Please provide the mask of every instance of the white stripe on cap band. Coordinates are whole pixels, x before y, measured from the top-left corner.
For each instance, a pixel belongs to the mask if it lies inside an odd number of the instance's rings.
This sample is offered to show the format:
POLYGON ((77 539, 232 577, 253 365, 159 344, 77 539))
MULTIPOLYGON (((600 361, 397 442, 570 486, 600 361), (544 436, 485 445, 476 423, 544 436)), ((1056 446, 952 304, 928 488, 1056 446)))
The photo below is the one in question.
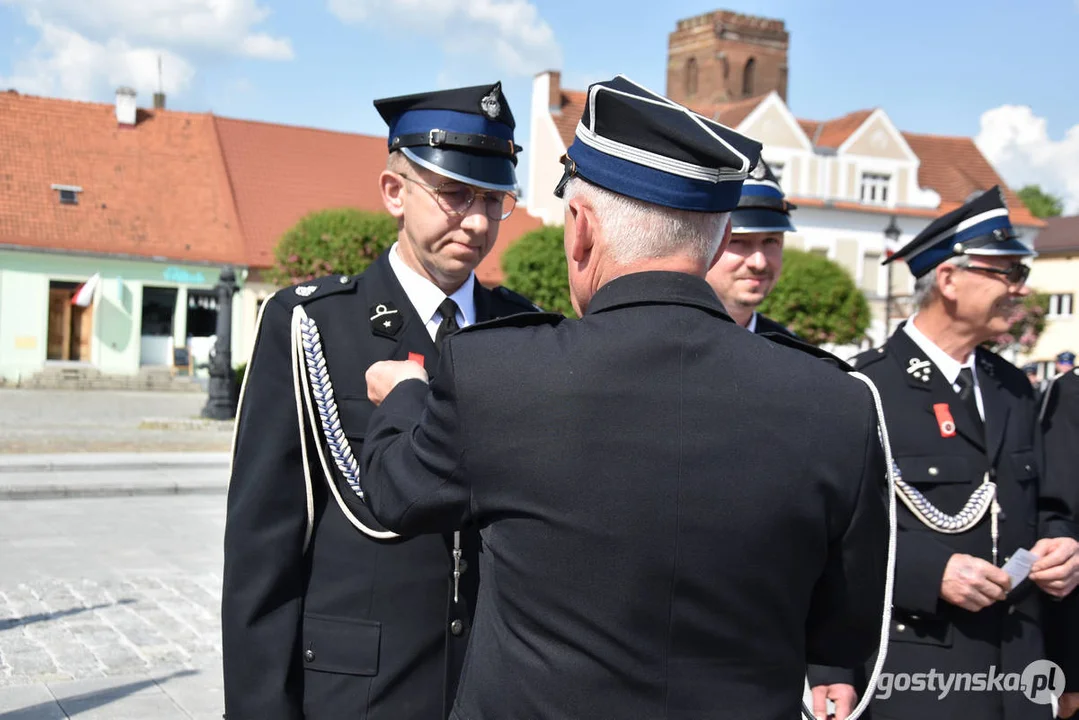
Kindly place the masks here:
POLYGON ((1009 211, 1005 208, 998 208, 980 214, 959 223, 955 226, 940 233, 924 243, 926 247, 932 246, 945 239, 982 222, 989 220, 995 217, 1007 216, 1009 211))
POLYGON ((584 143, 605 154, 668 173, 692 179, 709 181, 713 183, 744 180, 746 173, 728 169, 716 169, 684 162, 617 142, 599 136, 579 122, 575 136, 584 143))

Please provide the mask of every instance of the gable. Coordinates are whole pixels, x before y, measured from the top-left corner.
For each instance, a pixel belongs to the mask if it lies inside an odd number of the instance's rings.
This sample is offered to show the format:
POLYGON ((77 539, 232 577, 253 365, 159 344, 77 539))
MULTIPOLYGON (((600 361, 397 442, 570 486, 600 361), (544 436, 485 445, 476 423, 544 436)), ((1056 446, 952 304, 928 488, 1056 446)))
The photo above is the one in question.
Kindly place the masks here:
POLYGON ((743 133, 761 142, 767 147, 781 147, 795 149, 805 149, 804 136, 792 126, 787 117, 777 105, 769 103, 738 127, 739 132, 743 133))
POLYGON ((852 141, 842 149, 844 153, 864 156, 902 160, 910 160, 909 156, 887 121, 881 115, 873 118, 848 139, 852 141))

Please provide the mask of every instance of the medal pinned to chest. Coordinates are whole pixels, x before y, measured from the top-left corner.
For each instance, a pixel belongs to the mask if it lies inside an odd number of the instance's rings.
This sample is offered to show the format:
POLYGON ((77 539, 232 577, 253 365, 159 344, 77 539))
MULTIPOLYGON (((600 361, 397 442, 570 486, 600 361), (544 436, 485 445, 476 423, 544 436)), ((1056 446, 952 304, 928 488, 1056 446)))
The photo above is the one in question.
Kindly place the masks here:
POLYGON ((946 403, 937 403, 933 405, 933 409, 938 425, 940 433, 942 438, 951 438, 956 436, 956 425, 948 404, 946 403))

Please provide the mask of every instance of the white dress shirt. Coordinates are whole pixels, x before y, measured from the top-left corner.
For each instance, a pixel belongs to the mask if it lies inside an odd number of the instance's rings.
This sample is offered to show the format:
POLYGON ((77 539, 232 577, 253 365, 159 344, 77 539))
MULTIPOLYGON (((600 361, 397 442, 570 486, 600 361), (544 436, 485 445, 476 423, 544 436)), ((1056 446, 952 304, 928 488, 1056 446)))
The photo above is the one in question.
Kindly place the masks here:
MULTIPOLYGON (((405 264, 398 251, 398 243, 395 242, 388 253, 390 266, 417 313, 423 321, 430 336, 434 340, 442 318, 438 308, 447 295, 427 278, 421 275, 405 264)), ((471 273, 466 281, 449 297, 456 303, 458 309, 456 314, 458 326, 462 328, 475 323, 476 315, 474 296, 475 273, 471 273)))
POLYGON ((906 333, 925 354, 943 375, 957 393, 960 389, 956 382, 961 369, 967 367, 971 368, 974 381, 974 392, 979 413, 984 423, 985 414, 984 407, 977 370, 974 364, 975 353, 971 352, 964 362, 960 363, 945 352, 918 329, 914 323, 914 317, 910 318, 902 328, 906 333))

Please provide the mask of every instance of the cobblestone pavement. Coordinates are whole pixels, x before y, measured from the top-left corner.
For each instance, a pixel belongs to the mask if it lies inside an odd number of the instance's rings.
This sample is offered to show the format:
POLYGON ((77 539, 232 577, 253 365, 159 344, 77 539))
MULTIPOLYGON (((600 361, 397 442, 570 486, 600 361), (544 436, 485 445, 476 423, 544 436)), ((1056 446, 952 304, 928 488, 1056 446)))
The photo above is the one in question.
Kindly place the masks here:
POLYGON ((233 423, 202 419, 199 414, 206 403, 206 394, 144 391, 87 391, 10 389, 0 389, 0 453, 145 452, 174 451, 228 451, 231 445, 233 423))
POLYGON ((224 496, 182 496, 0 502, 0 719, 47 720, 54 718, 216 718, 221 718, 220 641, 219 619, 221 544, 224 516, 224 496))

